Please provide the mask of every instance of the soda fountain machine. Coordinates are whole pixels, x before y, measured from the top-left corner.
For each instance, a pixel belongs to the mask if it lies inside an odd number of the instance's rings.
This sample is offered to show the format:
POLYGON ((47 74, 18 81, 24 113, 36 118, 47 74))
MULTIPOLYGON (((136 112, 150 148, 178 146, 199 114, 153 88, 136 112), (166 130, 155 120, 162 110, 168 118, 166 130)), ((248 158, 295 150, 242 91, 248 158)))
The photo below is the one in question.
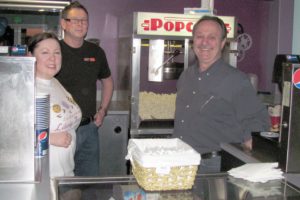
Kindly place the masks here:
POLYGON ((279 164, 283 171, 290 173, 300 173, 300 161, 299 157, 300 153, 300 125, 299 121, 300 115, 300 55, 277 55, 275 61, 273 77, 273 81, 279 83, 279 88, 282 93, 281 116, 280 134, 279 143, 280 154, 279 155, 279 164))
MULTIPOLYGON (((155 137, 171 135, 173 131, 176 93, 176 82, 181 72, 195 61, 195 56, 192 50, 192 32, 193 26, 201 17, 202 15, 165 13, 139 12, 135 12, 132 16, 121 18, 119 30, 119 67, 118 75, 122 82, 118 87, 124 89, 128 86, 130 101, 130 137, 155 137), (131 75, 126 76, 126 72, 131 75)), ((227 16, 219 16, 225 23, 227 28, 229 41, 228 48, 236 46, 234 41, 235 33, 235 17, 227 16)), ((234 66, 236 66, 236 61, 237 51, 229 50, 226 51, 226 59, 234 66)))

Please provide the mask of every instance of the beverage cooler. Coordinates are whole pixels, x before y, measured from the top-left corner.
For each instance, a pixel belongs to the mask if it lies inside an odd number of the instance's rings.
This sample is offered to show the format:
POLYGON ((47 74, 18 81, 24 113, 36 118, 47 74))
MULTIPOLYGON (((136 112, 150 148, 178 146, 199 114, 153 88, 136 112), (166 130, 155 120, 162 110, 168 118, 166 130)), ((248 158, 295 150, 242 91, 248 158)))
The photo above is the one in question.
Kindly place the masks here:
MULTIPOLYGON (((163 137, 171 135, 173 131, 176 93, 176 83, 182 71, 195 61, 195 56, 192 49, 192 29, 194 24, 202 15, 163 13, 137 12, 130 16, 122 18, 120 22, 119 33, 119 69, 118 76, 123 82, 117 87, 130 90, 130 137, 163 137), (126 76, 126 72, 131 75, 126 76)), ((229 39, 224 54, 225 59, 231 63, 231 65, 236 66, 236 58, 237 54, 236 47, 236 43, 233 39, 235 36, 235 17, 225 16, 219 16, 226 24, 229 39)))
POLYGON ((31 57, 10 57, 0 56, 0 110, 1 108, 0 117, 0 187, 1 199, 50 199, 50 194, 49 190, 50 186, 48 163, 48 157, 36 158, 34 153, 36 145, 35 134, 35 95, 34 86, 35 58, 31 57))

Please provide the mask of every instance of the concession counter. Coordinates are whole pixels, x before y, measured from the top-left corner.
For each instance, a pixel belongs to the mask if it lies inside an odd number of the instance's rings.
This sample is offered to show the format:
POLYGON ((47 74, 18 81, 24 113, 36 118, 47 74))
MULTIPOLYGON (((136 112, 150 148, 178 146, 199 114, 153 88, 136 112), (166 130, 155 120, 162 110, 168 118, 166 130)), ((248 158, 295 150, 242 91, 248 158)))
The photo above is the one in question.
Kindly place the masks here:
POLYGON ((296 200, 300 199, 300 173, 284 173, 284 179, 275 180, 271 180, 264 183, 247 181, 243 179, 233 177, 226 172, 234 167, 238 167, 246 163, 275 162, 279 159, 273 154, 277 153, 278 149, 277 145, 279 141, 261 137, 259 133, 254 133, 253 136, 255 143, 254 149, 250 151, 244 148, 239 144, 222 144, 221 146, 225 157, 229 158, 227 168, 223 172, 211 174, 202 174, 198 172, 192 189, 188 190, 152 191, 146 191, 139 186, 134 176, 130 175, 125 176, 103 177, 94 177, 90 178, 86 177, 69 177, 57 178, 53 180, 52 190, 57 198, 67 190, 74 191, 75 194, 81 193, 82 199, 109 200, 127 200, 131 199, 148 200, 163 200, 167 199, 176 200, 238 200, 296 200), (232 157, 225 156, 224 152, 232 157), (266 147, 269 149, 267 152, 266 147))
POLYGON ((218 173, 220 174, 197 175, 194 186, 191 190, 165 191, 156 191, 148 192, 139 187, 134 177, 133 176, 121 177, 93 178, 70 178, 66 177, 62 178, 56 178, 54 181, 53 188, 57 196, 67 190, 76 192, 80 191, 82 195, 82 199, 107 200, 127 200, 131 199, 150 200, 174 199, 183 200, 252 200, 267 199, 278 200, 292 200, 300 199, 300 189, 283 180, 270 181, 266 183, 254 183, 234 178, 224 173, 218 173))

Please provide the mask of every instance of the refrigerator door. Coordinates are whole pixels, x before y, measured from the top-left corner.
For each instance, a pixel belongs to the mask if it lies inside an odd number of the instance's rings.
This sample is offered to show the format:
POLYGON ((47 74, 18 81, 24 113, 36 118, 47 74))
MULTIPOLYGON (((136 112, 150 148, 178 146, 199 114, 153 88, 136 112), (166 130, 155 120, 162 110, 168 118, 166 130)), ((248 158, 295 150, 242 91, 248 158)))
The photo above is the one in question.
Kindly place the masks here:
POLYGON ((34 138, 35 133, 34 124, 34 68, 35 58, 29 57, 0 57, 0 111, 0 174, 0 182, 35 182, 35 176, 34 145, 35 143, 34 138))

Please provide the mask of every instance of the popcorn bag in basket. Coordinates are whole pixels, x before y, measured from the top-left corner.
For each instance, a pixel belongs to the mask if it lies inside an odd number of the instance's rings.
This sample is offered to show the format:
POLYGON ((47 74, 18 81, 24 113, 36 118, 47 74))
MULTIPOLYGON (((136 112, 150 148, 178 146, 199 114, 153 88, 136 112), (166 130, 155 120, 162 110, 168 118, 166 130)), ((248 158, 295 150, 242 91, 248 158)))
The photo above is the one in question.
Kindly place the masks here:
POLYGON ((192 189, 197 171, 201 158, 200 154, 196 152, 193 148, 181 140, 176 138, 170 139, 130 139, 128 145, 128 152, 126 159, 130 160, 132 167, 132 171, 139 185, 146 190, 150 191, 171 190, 177 190, 192 189))

